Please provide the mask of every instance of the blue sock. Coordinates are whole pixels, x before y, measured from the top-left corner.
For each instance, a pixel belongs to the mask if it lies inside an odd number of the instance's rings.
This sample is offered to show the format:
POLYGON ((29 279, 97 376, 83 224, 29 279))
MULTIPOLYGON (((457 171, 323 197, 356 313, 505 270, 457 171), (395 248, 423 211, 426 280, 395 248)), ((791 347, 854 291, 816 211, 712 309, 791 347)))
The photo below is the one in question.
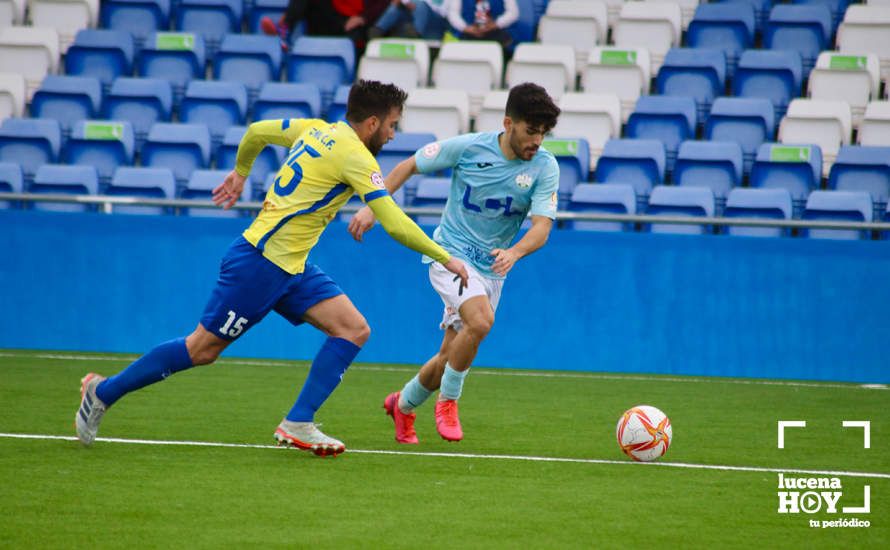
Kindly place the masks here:
POLYGON ((100 383, 95 390, 99 399, 109 407, 126 394, 162 380, 174 373, 187 369, 193 366, 183 337, 160 344, 131 364, 124 370, 100 383))
POLYGON ((401 391, 399 406, 403 413, 407 413, 423 404, 433 391, 427 389, 419 382, 419 373, 407 383, 401 391))
POLYGON ((440 385, 440 396, 450 400, 456 400, 460 397, 464 380, 470 369, 461 372, 454 370, 447 362, 445 368, 440 385))
POLYGON ((313 421, 315 413, 339 384, 344 373, 362 348, 347 340, 335 337, 329 337, 325 342, 314 359, 307 378, 299 395, 293 407, 286 417, 288 421, 309 422, 313 421))

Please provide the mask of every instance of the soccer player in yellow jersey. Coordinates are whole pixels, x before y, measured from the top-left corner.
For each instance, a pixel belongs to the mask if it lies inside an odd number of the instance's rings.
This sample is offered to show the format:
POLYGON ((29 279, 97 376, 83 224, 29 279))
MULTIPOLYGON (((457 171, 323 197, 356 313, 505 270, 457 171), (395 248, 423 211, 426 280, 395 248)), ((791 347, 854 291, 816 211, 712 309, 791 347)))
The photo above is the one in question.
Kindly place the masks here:
POLYGON ((295 404, 273 434, 277 442, 325 456, 343 453, 345 444, 321 432, 314 423, 314 414, 335 388, 371 333, 365 319, 334 281, 306 258, 328 223, 355 192, 370 207, 387 232, 401 244, 432 258, 466 284, 468 276, 465 266, 424 234, 396 205, 387 192, 375 156, 393 136, 407 94, 394 85, 360 80, 350 91, 345 122, 330 123, 316 119, 269 120, 252 123, 239 146, 235 168, 213 192, 215 203, 229 209, 239 198, 253 162, 264 146, 273 143, 291 148, 264 200, 263 209, 247 230, 235 240, 222 260, 219 278, 196 329, 188 336, 160 344, 116 375, 106 378, 91 372, 82 379, 81 404, 75 418, 78 438, 88 446, 95 439, 102 416, 120 397, 188 368, 214 362, 225 348, 273 310, 295 325, 308 322, 329 336, 313 361, 310 371, 295 404))

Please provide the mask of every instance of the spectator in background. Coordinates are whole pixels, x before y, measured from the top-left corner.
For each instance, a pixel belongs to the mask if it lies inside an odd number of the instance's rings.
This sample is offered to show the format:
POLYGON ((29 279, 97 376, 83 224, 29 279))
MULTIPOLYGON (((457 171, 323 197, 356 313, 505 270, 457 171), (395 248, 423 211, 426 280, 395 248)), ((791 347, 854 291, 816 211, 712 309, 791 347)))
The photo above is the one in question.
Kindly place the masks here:
POLYGON ((512 44, 512 37, 507 30, 519 17, 519 10, 516 0, 455 0, 449 5, 448 20, 452 27, 460 33, 459 38, 463 40, 491 40, 499 42, 506 51, 512 44))
POLYGON ((422 38, 434 40, 441 40, 448 27, 447 20, 449 5, 453 0, 392 0, 388 8, 368 31, 368 37, 372 39, 390 35, 411 38, 422 38))
POLYGON ((268 15, 262 18, 260 24, 262 30, 265 34, 279 36, 283 50, 288 51, 292 32, 305 19, 307 34, 318 36, 347 36, 354 42, 358 55, 363 51, 367 37, 367 29, 370 23, 377 20, 386 8, 390 0, 290 0, 285 12, 276 24, 268 15))

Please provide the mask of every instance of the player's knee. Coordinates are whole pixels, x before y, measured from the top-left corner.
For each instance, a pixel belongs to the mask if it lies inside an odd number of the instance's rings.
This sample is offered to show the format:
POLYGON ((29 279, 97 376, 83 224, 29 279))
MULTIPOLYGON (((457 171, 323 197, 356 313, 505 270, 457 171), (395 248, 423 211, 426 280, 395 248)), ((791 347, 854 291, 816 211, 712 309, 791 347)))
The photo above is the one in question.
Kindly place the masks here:
POLYGON ((464 322, 464 328, 480 339, 485 338, 492 328, 494 322, 494 318, 493 314, 480 314, 464 322))
POLYGON ((347 323, 336 332, 340 333, 333 335, 347 340, 361 347, 366 343, 370 336, 371 330, 367 322, 363 317, 360 316, 347 323))

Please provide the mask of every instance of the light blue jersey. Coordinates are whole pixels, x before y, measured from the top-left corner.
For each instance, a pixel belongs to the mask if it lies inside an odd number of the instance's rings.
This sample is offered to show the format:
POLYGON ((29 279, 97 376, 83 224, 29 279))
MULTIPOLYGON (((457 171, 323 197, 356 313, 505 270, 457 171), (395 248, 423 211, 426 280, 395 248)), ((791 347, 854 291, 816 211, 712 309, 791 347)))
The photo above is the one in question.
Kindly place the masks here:
POLYGON ((556 218, 559 167, 553 155, 541 147, 529 162, 518 159, 506 160, 498 143, 498 131, 463 135, 426 145, 414 154, 419 173, 430 173, 449 168, 453 169, 450 193, 440 224, 434 232, 433 239, 449 252, 466 260, 484 276, 497 279, 504 279, 491 270, 494 259, 491 255, 492 249, 509 247, 528 214, 556 218))

